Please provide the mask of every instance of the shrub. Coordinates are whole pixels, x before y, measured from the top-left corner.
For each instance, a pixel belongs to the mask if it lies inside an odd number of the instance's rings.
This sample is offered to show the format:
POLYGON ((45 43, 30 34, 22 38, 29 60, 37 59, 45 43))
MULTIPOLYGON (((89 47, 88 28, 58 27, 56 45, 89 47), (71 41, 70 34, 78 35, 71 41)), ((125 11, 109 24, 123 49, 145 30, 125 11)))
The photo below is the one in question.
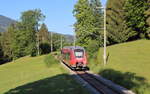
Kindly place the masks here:
POLYGON ((46 55, 44 59, 44 61, 46 65, 47 68, 48 66, 48 68, 54 65, 55 64, 59 63, 59 61, 55 59, 55 57, 50 54, 48 55, 46 55))
POLYGON ((40 46, 40 53, 42 54, 46 54, 50 53, 51 49, 50 51, 50 45, 47 43, 41 43, 40 46))

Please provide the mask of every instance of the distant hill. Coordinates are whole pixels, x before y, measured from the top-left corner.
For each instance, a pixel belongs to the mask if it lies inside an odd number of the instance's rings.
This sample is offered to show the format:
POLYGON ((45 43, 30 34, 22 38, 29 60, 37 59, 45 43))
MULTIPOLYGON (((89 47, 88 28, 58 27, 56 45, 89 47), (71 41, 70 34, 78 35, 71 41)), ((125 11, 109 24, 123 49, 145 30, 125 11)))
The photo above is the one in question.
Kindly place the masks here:
POLYGON ((15 20, 12 19, 2 15, 0 15, 0 32, 2 32, 6 31, 7 28, 10 24, 15 23, 15 20))
MULTIPOLYGON (((0 32, 2 32, 6 31, 6 30, 10 24, 17 22, 16 21, 12 19, 2 15, 0 15, 0 32)), ((62 35, 66 38, 67 42, 72 43, 74 39, 75 38, 71 35, 63 34, 52 32, 59 35, 62 35)))
MULTIPOLYGON (((58 33, 54 32, 51 33, 56 34, 64 36, 66 41, 69 43, 73 43, 74 39, 74 36, 73 35, 65 34, 58 33)), ((50 30, 49 33, 50 35, 50 30)))
POLYGON ((66 38, 67 42, 72 43, 73 43, 74 39, 74 36, 72 35, 67 34, 63 36, 66 38))

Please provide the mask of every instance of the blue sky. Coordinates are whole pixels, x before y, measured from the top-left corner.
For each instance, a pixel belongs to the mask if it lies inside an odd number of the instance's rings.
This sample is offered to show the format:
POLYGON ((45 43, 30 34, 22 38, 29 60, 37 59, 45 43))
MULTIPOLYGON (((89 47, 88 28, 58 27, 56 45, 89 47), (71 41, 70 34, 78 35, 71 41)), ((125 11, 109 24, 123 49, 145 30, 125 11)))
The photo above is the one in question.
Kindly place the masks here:
MULTIPOLYGON (((56 32, 64 34, 73 34, 73 30, 72 27, 69 26, 72 25, 75 23, 75 18, 73 16, 72 12, 73 8, 77 1, 78 0, 3 0, 1 1, 0 10, 0 14, 11 18, 16 20, 20 20, 19 19, 21 15, 21 12, 31 9, 35 9, 37 8, 42 10, 42 12, 46 17, 45 21, 44 22, 47 26, 50 32, 51 31, 56 32)), ((106 0, 101 0, 103 5, 105 4, 106 0)))

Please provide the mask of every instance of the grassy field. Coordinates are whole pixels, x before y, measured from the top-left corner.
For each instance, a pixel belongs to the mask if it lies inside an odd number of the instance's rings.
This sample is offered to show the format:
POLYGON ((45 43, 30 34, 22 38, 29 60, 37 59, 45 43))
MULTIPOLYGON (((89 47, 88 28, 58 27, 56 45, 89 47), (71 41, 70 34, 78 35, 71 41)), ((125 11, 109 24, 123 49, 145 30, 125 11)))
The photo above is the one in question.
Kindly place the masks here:
POLYGON ((13 62, 6 64, 0 66, 0 94, 89 94, 86 90, 82 88, 82 86, 75 82, 67 72, 59 63, 59 62, 54 59, 51 55, 43 55, 45 56, 33 57, 24 57, 17 60, 13 62))
POLYGON ((112 81, 121 85, 129 89, 130 89, 139 94, 150 94, 150 41, 148 40, 140 40, 136 41, 125 43, 120 44, 107 47, 107 64, 104 68, 103 63, 103 48, 100 48, 100 49, 96 58, 90 60, 90 67, 93 72, 98 73, 108 79, 112 80, 112 81))

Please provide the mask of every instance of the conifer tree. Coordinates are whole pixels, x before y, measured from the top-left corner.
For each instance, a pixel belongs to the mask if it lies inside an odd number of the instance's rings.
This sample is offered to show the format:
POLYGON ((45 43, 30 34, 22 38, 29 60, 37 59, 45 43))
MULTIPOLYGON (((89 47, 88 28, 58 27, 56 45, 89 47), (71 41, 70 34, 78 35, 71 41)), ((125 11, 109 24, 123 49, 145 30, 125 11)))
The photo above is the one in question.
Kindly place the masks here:
POLYGON ((148 8, 148 5, 147 0, 127 0, 125 4, 125 8, 124 6, 125 11, 125 15, 126 23, 128 27, 130 32, 132 32, 132 38, 131 36, 130 40, 133 40, 141 38, 145 38, 146 34, 147 27, 146 25, 146 21, 147 15, 146 17, 145 12, 148 8))
POLYGON ((109 33, 107 33, 109 44, 119 43, 124 42, 128 40, 132 33, 132 32, 129 31, 126 25, 125 18, 125 13, 124 8, 125 0, 108 0, 107 3, 107 10, 106 8, 107 14, 107 32, 109 33))
POLYGON ((149 7, 146 12, 147 19, 146 20, 148 26, 147 31, 147 36, 150 40, 150 0, 148 0, 147 3, 148 3, 148 7, 149 7))
POLYGON ((14 28, 14 24, 11 24, 8 28, 6 32, 3 33, 2 40, 1 44, 4 57, 5 57, 9 60, 11 60, 13 57, 13 51, 12 47, 13 39, 14 28))
POLYGON ((39 41, 40 54, 45 54, 50 52, 50 45, 49 34, 48 29, 46 25, 46 24, 43 23, 41 26, 40 31, 39 29, 38 35, 39 39, 38 37, 39 41))
POLYGON ((49 41, 49 34, 48 36, 49 32, 48 34, 48 29, 46 25, 46 24, 43 23, 41 26, 41 27, 38 34, 39 34, 39 39, 40 43, 48 43, 49 41))
POLYGON ((3 55, 2 46, 1 42, 2 44, 2 33, 0 31, 0 65, 3 61, 3 55))

